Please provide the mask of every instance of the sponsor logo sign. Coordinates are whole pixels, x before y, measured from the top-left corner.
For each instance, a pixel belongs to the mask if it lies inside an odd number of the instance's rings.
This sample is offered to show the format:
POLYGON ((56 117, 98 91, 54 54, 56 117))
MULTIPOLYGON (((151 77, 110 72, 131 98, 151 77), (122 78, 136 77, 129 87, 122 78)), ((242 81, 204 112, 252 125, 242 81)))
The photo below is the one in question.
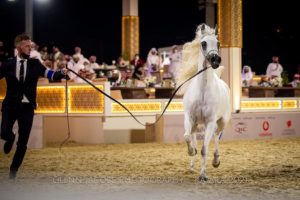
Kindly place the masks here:
POLYGON ((246 123, 244 122, 237 122, 239 123, 235 124, 234 129, 235 133, 240 134, 245 134, 247 131, 248 127, 246 123))
POLYGON ((292 119, 291 121, 290 119, 286 121, 285 125, 285 129, 283 129, 282 134, 283 135, 295 135, 296 133, 295 129, 293 128, 293 124, 292 119))
POLYGON ((273 133, 269 132, 270 126, 269 122, 266 120, 264 122, 263 120, 262 126, 263 132, 259 133, 259 136, 263 137, 266 136, 272 136, 272 134, 273 133))

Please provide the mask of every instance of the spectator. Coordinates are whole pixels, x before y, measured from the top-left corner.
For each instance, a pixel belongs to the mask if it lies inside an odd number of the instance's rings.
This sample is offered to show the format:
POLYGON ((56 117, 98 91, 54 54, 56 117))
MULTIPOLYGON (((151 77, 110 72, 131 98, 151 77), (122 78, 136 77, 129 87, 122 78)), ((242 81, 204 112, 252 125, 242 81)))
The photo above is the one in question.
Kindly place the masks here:
POLYGON ((181 56, 181 52, 179 51, 177 46, 175 44, 172 48, 172 51, 170 55, 170 61, 171 61, 169 70, 173 77, 175 77, 176 69, 179 65, 181 61, 182 57, 181 56))
POLYGON ((43 62, 40 52, 38 52, 37 46, 35 42, 32 41, 31 43, 31 47, 30 58, 38 59, 42 64, 43 62))
POLYGON ((266 75, 270 80, 279 77, 277 78, 281 78, 281 73, 283 72, 283 68, 281 64, 279 62, 279 57, 277 56, 273 56, 272 59, 272 63, 269 64, 266 71, 266 75))
POLYGON ((300 74, 295 74, 294 77, 294 79, 291 83, 292 87, 300 87, 300 74))
POLYGON ((242 82, 242 86, 245 87, 251 86, 252 82, 253 74, 250 66, 246 65, 245 65, 242 70, 242 74, 241 76, 242 82))
POLYGON ((90 65, 90 67, 93 69, 98 69, 99 68, 99 64, 97 62, 97 57, 93 55, 92 56, 91 55, 89 59, 90 65))
POLYGON ((157 48, 152 48, 149 52, 147 58, 147 75, 150 76, 155 72, 158 72, 160 64, 160 56, 159 58, 158 53, 156 49, 157 48))
POLYGON ((134 71, 132 77, 134 79, 142 80, 141 79, 141 78, 143 75, 143 71, 144 61, 141 59, 139 54, 135 54, 134 58, 135 59, 131 60, 130 64, 134 66, 134 71))
POLYGON ((48 48, 47 46, 44 46, 40 52, 42 60, 45 61, 48 59, 49 59, 48 48))
POLYGON ((79 61, 82 65, 84 61, 84 59, 86 57, 83 56, 81 52, 81 48, 77 46, 76 46, 74 50, 75 53, 73 54, 79 57, 79 61))

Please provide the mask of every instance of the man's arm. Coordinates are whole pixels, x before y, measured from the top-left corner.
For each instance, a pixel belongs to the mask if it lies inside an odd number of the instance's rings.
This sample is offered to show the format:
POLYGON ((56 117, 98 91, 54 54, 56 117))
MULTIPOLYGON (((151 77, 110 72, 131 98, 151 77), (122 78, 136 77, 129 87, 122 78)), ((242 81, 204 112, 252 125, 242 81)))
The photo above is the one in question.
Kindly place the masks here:
POLYGON ((50 70, 52 69, 46 68, 44 65, 43 66, 39 60, 35 59, 36 65, 37 63, 39 70, 40 68, 39 73, 39 75, 53 81, 54 79, 54 81, 61 80, 63 78, 67 78, 67 76, 63 70, 56 71, 50 70))
POLYGON ((67 78, 67 76, 63 70, 55 71, 51 70, 46 68, 44 75, 44 77, 48 78, 49 80, 56 81, 60 80, 64 78, 67 78))

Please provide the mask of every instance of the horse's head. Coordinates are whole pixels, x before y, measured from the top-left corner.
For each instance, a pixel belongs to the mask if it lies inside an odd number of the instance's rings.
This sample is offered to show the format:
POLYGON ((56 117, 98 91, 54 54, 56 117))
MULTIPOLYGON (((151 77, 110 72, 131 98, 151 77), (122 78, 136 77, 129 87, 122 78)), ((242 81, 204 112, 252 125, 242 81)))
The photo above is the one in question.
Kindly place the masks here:
POLYGON ((219 52, 220 44, 217 38, 217 25, 214 30, 204 24, 201 24, 197 33, 200 38, 200 41, 201 51, 207 62, 209 62, 213 69, 214 67, 214 69, 218 68, 221 62, 221 57, 219 56, 219 52))

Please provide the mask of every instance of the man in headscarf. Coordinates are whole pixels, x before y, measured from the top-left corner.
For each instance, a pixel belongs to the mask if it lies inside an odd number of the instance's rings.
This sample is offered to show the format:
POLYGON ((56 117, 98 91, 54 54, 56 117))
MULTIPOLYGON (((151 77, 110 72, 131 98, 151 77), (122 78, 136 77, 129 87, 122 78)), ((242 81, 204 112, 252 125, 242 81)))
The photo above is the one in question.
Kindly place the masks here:
POLYGON ((150 76, 153 74, 151 73, 157 72, 159 70, 160 62, 160 58, 156 49, 157 48, 152 48, 149 52, 147 58, 147 75, 150 76))
POLYGON ((246 87, 250 86, 252 82, 253 74, 250 66, 246 65, 244 66, 243 66, 241 78, 242 80, 242 86, 246 87))

